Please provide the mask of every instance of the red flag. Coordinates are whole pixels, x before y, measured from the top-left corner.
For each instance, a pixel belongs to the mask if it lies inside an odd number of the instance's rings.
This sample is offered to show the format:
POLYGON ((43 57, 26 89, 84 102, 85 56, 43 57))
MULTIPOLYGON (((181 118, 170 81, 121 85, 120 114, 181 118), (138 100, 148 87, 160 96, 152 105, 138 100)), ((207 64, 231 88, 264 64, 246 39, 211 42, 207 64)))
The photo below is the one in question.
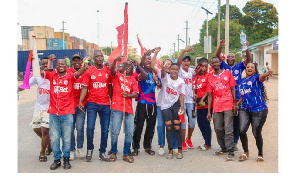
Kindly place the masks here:
POLYGON ((108 59, 109 62, 113 63, 115 58, 120 55, 123 55, 124 57, 123 61, 121 62, 127 62, 127 52, 128 34, 128 3, 125 3, 124 16, 124 23, 119 26, 116 28, 118 32, 117 39, 118 37, 118 47, 114 49, 112 53, 110 55, 108 59))

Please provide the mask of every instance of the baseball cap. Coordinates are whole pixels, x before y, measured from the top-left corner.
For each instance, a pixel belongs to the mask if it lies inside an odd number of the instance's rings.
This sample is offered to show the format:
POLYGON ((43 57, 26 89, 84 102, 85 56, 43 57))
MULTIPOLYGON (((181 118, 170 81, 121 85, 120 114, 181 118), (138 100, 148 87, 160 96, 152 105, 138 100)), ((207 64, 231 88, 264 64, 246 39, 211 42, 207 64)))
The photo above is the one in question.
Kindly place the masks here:
POLYGON ((82 60, 82 59, 79 54, 75 54, 72 56, 72 60, 76 58, 78 58, 82 60))
POLYGON ((189 59, 187 60, 191 61, 191 57, 189 56, 185 56, 182 60, 182 61, 186 59, 189 59))

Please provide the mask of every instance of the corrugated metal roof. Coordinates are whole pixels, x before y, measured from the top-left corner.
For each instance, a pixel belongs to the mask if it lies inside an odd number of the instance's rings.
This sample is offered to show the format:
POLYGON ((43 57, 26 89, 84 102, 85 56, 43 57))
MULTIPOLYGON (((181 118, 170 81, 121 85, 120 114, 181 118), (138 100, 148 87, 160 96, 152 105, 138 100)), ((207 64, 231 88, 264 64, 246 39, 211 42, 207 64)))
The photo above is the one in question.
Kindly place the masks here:
POLYGON ((253 50, 257 48, 257 46, 266 45, 272 44, 272 42, 275 42, 273 41, 278 40, 278 36, 273 36, 275 37, 270 38, 254 44, 249 46, 249 48, 248 46, 249 50, 253 50))
MULTIPOLYGON (((64 55, 68 55, 67 56, 71 61, 72 56, 75 54, 79 54, 82 58, 86 57, 86 51, 84 50, 77 49, 73 49, 71 50, 38 50, 37 53, 43 53, 43 54, 38 56, 40 59, 47 56, 47 58, 50 54, 54 54, 57 58, 57 59, 61 59, 64 58, 64 55)), ((18 71, 24 71, 26 70, 26 66, 29 54, 29 51, 18 51, 18 71)), ((56 63, 56 59, 54 62, 54 67, 56 63)))

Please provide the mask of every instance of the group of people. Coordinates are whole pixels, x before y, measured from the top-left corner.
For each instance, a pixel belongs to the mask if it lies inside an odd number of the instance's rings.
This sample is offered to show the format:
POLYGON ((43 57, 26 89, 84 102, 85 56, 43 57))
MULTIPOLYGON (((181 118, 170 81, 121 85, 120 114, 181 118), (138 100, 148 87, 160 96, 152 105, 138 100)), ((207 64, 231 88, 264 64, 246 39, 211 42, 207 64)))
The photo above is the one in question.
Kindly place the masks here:
POLYGON ((88 162, 92 161, 94 149, 94 134, 96 118, 98 114, 101 127, 101 134, 99 152, 99 159, 106 162, 114 162, 117 158, 118 137, 123 123, 123 128, 125 135, 122 160, 131 163, 135 162, 133 156, 138 156, 140 149, 140 143, 145 121, 146 125, 143 142, 143 149, 150 155, 155 155, 152 145, 152 141, 155 131, 156 121, 158 135, 159 155, 164 155, 165 138, 167 139, 168 149, 167 159, 172 159, 175 152, 177 159, 183 159, 183 151, 194 148, 192 137, 196 122, 201 132, 205 143, 197 147, 198 150, 205 151, 211 149, 211 139, 212 133, 210 122, 212 118, 220 150, 216 151, 216 155, 228 154, 226 161, 232 161, 234 157, 234 151, 238 149, 236 145, 240 137, 244 152, 239 158, 240 161, 246 160, 249 156, 247 133, 248 127, 252 124, 252 130, 258 150, 258 161, 264 161, 262 148, 263 142, 261 132, 268 113, 268 108, 265 102, 266 93, 263 83, 266 78, 272 75, 271 69, 262 74, 257 73, 257 65, 250 63, 250 52, 246 49, 246 59, 240 63, 235 64, 235 55, 231 53, 227 56, 227 64, 221 57, 222 48, 226 42, 222 39, 215 57, 211 58, 209 62, 207 58, 200 58, 195 69, 191 68, 191 57, 185 54, 192 51, 193 47, 188 47, 182 51, 176 63, 168 59, 163 62, 159 70, 155 65, 156 57, 160 50, 160 47, 148 51, 142 56, 140 64, 133 60, 123 62, 123 56, 118 56, 107 66, 104 62, 104 56, 101 50, 95 50, 93 57, 94 64, 90 66, 83 66, 83 60, 79 54, 73 55, 69 69, 65 59, 57 59, 55 70, 52 62, 57 58, 54 54, 41 60, 41 77, 30 77, 30 86, 37 84, 38 88, 38 96, 31 124, 35 132, 41 139, 41 150, 39 156, 39 162, 47 162, 47 156, 53 151, 54 161, 50 166, 51 170, 57 169, 61 164, 62 156, 64 169, 71 169, 70 160, 77 158, 85 158, 88 162), (111 147, 108 152, 109 158, 106 153, 109 131, 111 139, 111 147), (83 147, 85 137, 84 132, 85 119, 87 147, 85 153, 83 147), (132 104, 132 99, 137 99, 137 104, 135 114, 132 104), (246 77, 242 78, 242 73, 245 69, 246 77), (156 99, 155 93, 157 88, 159 92, 156 99), (212 68, 208 71, 209 63, 212 68), (62 138, 62 149, 60 144, 62 138))

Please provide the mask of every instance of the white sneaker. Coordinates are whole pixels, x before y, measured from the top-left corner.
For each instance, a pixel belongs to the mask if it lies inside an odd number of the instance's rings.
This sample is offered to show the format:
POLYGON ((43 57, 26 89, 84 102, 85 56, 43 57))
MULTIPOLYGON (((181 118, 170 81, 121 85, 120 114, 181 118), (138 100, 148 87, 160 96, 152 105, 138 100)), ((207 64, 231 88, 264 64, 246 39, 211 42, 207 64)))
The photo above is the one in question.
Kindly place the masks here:
POLYGON ((80 158, 84 158, 85 156, 83 149, 84 148, 78 148, 77 151, 79 159, 80 158))
POLYGON ((75 151, 70 151, 70 159, 68 160, 75 160, 75 151))
POLYGON ((165 154, 164 148, 159 148, 158 153, 158 154, 162 156, 163 155, 165 154))

